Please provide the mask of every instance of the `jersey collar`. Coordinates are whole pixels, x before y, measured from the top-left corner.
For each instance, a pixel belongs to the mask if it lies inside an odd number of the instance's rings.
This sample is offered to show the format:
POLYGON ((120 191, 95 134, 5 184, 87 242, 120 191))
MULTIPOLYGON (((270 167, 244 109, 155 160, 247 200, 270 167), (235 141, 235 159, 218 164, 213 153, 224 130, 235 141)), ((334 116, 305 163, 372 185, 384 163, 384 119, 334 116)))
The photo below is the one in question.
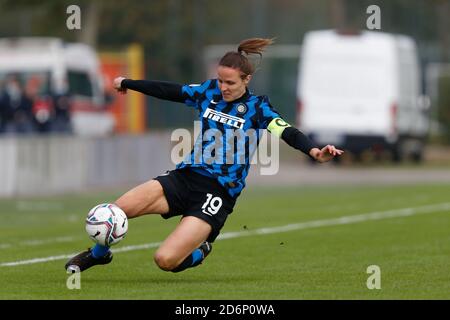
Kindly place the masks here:
POLYGON ((229 102, 229 103, 236 104, 234 103, 245 102, 250 97, 251 93, 247 87, 246 86, 246 90, 244 94, 239 98, 229 102))

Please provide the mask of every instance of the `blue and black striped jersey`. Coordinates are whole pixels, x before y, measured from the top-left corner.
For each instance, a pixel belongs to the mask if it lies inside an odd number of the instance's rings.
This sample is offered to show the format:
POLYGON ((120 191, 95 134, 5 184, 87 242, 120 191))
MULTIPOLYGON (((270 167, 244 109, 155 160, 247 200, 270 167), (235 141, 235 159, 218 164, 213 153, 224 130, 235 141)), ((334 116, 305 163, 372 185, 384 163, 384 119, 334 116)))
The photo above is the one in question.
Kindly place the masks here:
POLYGON ((245 186, 245 180, 248 174, 250 166, 250 161, 260 141, 262 129, 266 129, 272 120, 282 116, 272 107, 267 96, 257 96, 248 91, 240 98, 231 102, 224 101, 216 79, 210 79, 198 85, 183 85, 182 90, 182 95, 185 104, 198 110, 201 132, 196 141, 190 155, 177 165, 177 169, 189 167, 202 169, 218 180, 233 198, 237 198, 245 186))

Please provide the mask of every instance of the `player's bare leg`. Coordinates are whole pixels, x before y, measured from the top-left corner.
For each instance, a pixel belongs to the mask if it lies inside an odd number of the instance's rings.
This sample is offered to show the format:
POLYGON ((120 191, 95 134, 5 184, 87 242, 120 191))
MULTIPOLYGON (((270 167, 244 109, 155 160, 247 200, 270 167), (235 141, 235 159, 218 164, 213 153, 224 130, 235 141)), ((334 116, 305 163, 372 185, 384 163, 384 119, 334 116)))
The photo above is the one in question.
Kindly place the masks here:
MULTIPOLYGON (((205 242, 211 231, 211 226, 204 221, 195 217, 189 216, 183 218, 180 223, 176 228, 168 237, 157 251, 154 258, 157 265, 162 269, 168 271, 181 271, 186 268, 198 265, 208 254, 211 250, 211 245, 205 242)), ((157 180, 151 180, 136 187, 126 193, 114 203, 118 206, 126 213, 129 218, 133 218, 148 214, 163 214, 168 213, 169 207, 161 185, 157 180)))
POLYGON ((157 180, 151 180, 134 188, 127 192, 114 202, 114 203, 124 211, 129 219, 138 217, 147 214, 165 214, 170 210, 161 185, 157 180))
POLYGON ((196 217, 190 216, 185 216, 180 222, 176 228, 165 240, 156 252, 154 256, 155 263, 163 270, 168 271, 178 272, 190 267, 198 265, 208 255, 211 250, 211 245, 206 241, 212 229, 208 223, 196 217))

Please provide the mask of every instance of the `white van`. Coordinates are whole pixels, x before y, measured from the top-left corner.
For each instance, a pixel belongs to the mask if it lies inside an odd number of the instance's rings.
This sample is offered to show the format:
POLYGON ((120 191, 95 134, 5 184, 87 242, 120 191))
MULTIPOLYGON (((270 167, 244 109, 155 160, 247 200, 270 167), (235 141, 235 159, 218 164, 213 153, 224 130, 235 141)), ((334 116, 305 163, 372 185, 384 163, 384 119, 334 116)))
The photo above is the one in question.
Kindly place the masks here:
POLYGON ((378 32, 368 31, 352 34, 341 34, 332 30, 308 32, 305 36, 301 54, 297 92, 298 105, 297 112, 297 124, 301 130, 321 145, 334 144, 358 155, 364 150, 371 149, 376 152, 387 150, 391 152, 394 161, 399 161, 406 155, 411 156, 413 160, 420 161, 429 125, 427 111, 426 99, 421 95, 421 79, 415 42, 409 37, 378 32))
POLYGON ((41 37, 27 37, 23 38, 8 38, 0 39, 0 81, 4 80, 8 75, 13 74, 19 77, 22 81, 35 80, 39 83, 40 94, 59 94, 68 93, 71 98, 71 121, 74 133, 84 135, 103 135, 112 132, 114 127, 114 119, 111 113, 105 111, 105 96, 103 86, 103 77, 100 71, 100 65, 98 57, 95 51, 87 45, 79 43, 64 43, 61 39, 41 37))

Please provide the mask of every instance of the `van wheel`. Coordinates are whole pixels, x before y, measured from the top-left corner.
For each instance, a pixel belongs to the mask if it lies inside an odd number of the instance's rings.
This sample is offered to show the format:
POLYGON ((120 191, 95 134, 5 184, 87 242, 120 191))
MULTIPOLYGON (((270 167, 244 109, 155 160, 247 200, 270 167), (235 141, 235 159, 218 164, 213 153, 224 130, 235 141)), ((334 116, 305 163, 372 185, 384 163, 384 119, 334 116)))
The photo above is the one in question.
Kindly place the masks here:
POLYGON ((398 145, 393 146, 391 150, 391 153, 392 161, 397 164, 402 162, 404 158, 403 152, 402 148, 400 144, 396 144, 398 145))
POLYGON ((411 160, 415 163, 418 164, 422 162, 423 160, 423 150, 415 150, 417 151, 413 151, 410 155, 411 160))

